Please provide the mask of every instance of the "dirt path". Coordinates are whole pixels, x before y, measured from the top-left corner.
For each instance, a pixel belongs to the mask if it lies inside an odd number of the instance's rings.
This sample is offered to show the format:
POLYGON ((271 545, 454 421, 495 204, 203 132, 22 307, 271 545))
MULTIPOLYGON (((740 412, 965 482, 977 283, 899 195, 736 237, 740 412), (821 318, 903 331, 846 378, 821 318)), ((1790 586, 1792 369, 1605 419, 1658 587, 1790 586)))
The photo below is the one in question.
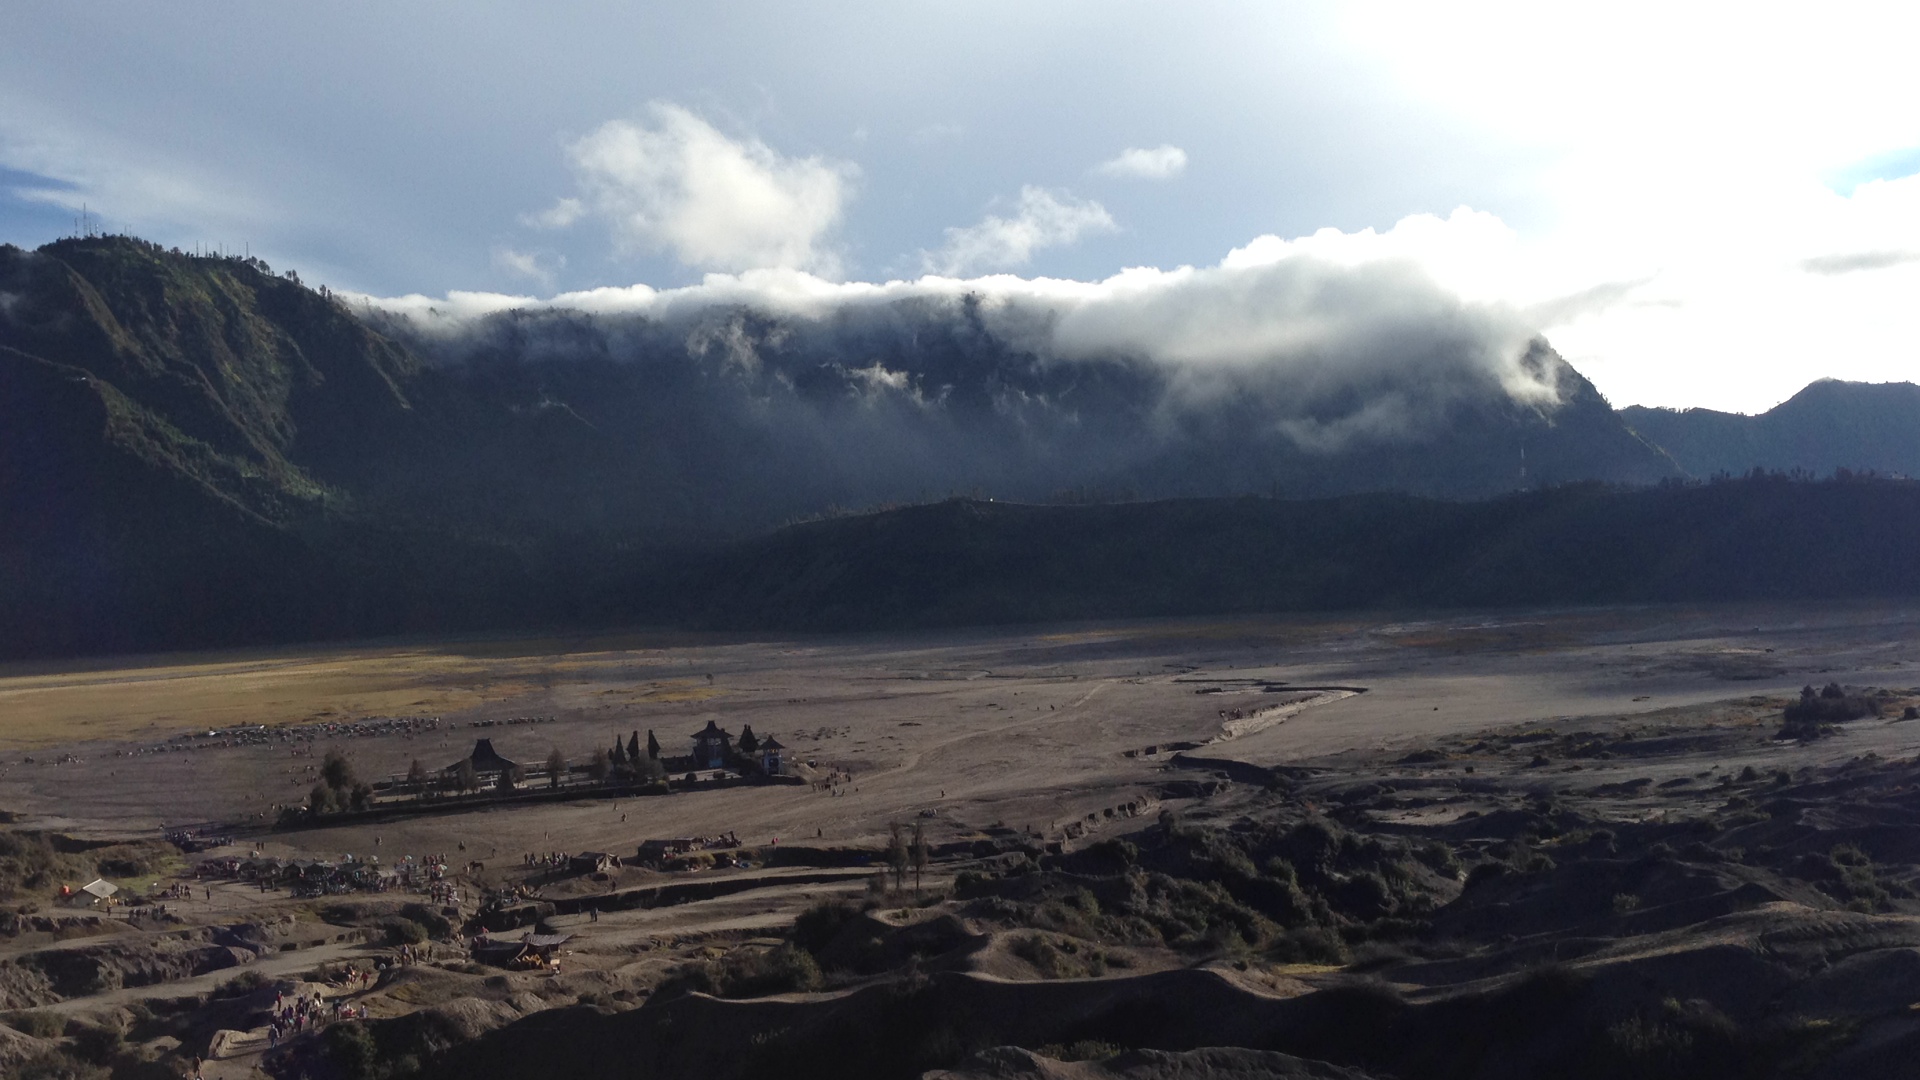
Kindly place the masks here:
POLYGON ((220 985, 245 972, 257 972, 275 979, 300 973, 321 965, 368 953, 373 947, 358 943, 348 944, 331 944, 289 953, 274 953, 249 965, 224 969, 185 979, 120 989, 71 999, 45 1006, 41 1010, 68 1014, 104 1010, 142 1000, 183 997, 211 992, 220 985))

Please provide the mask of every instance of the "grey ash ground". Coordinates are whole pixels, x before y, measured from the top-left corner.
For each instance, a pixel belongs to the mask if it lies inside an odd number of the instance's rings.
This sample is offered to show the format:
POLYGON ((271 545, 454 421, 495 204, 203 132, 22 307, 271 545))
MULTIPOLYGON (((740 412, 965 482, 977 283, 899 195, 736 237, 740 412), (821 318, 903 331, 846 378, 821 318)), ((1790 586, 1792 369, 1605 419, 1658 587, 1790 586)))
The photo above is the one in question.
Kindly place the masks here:
MULTIPOLYGON (((546 805, 240 837, 238 846, 297 856, 464 849, 455 905, 395 893, 300 899, 220 881, 158 922, 90 921, 15 878, 0 954, 0 1057, 10 1069, 67 1067, 69 1075, 174 1076, 197 1055, 208 1077, 732 1077, 1173 1078, 1820 1077, 1906 1075, 1920 1051, 1920 742, 1917 613, 1880 607, 1620 609, 1398 619, 1165 622, 896 639, 693 642, 619 664, 717 671, 715 697, 647 703, 640 727, 693 731, 699 718, 778 734, 821 768, 853 771, 843 794, 767 787, 546 805), (642 838, 732 832, 742 845, 661 868, 626 866, 598 878, 524 865, 524 851, 632 850, 642 838), (262 1022, 275 994, 317 993, 366 1013, 267 1047, 262 1022), (490 967, 469 957, 462 935, 569 934, 556 970, 490 967), (926 871, 886 875, 890 823, 927 835, 926 871), (342 967, 384 965, 371 987, 340 980, 342 967), (425 958, 396 965, 398 943, 420 938, 425 958), (1790 722, 1805 685, 1826 705, 1790 722)), ((188 866, 150 837, 58 794, 59 768, 13 769, 1 790, 19 814, 4 865, 69 875, 107 866, 165 881, 188 866)), ((504 684, 450 725, 537 713, 553 723, 487 730, 496 741, 597 739, 611 676, 605 664, 527 694, 504 684)), ((118 758, 129 785, 101 802, 117 814, 188 771, 242 770, 195 806, 244 810, 258 747, 118 758)), ((419 753, 419 741, 364 739, 350 745, 367 772, 419 753)), ((98 754, 93 743, 37 754, 98 754)))

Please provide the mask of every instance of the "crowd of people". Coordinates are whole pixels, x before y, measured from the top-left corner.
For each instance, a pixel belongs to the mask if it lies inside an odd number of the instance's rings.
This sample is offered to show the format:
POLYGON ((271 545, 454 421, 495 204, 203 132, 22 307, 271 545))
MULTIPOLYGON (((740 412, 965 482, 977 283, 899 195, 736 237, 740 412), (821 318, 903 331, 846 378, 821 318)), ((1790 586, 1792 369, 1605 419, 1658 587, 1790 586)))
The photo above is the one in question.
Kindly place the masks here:
POLYGON ((851 773, 843 769, 836 768, 829 771, 825 778, 813 781, 812 788, 817 792, 823 792, 833 796, 843 795, 851 782, 851 773))
POLYGON ((364 1018, 365 1011, 340 999, 329 1002, 317 992, 295 996, 289 1000, 284 994, 277 993, 273 1013, 268 1029, 269 1047, 278 1046, 280 1042, 333 1021, 364 1018))
POLYGON ((412 737, 437 731, 444 725, 438 716, 377 716, 353 721, 287 724, 272 726, 262 724, 189 732, 162 743, 117 752, 121 756, 131 757, 205 749, 309 743, 339 738, 412 737))

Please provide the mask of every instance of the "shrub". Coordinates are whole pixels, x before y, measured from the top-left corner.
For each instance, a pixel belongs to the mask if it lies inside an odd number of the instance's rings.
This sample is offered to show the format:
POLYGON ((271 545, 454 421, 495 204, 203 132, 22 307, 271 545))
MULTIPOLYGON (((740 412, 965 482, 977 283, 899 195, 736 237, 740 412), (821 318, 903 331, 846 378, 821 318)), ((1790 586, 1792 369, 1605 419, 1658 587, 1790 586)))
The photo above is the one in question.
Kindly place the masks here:
POLYGON ((102 1065, 109 1064, 126 1049, 124 1034, 119 1027, 106 1024, 87 1024, 75 1024, 73 1037, 74 1053, 83 1060, 102 1065))
POLYGON ((369 915, 368 905, 352 902, 338 902, 321 906, 316 913, 323 921, 336 925, 352 925, 369 915))
POLYGON ((1394 906, 1392 893, 1382 875, 1373 871, 1364 871, 1354 875, 1338 887, 1337 897, 1340 907, 1364 919, 1380 918, 1390 913, 1394 906))
POLYGON ((827 900, 816 904, 796 919, 790 936, 794 943, 801 948, 816 954, 833 940, 847 924, 860 916, 861 910, 850 902, 827 900))
POLYGON ((83 1061, 59 1050, 53 1050, 18 1064, 16 1072, 11 1075, 16 1080, 108 1080, 111 1074, 107 1068, 83 1061))
POLYGON ((1490 882, 1506 876, 1512 871, 1503 861, 1487 861, 1475 865, 1466 877, 1464 885, 1465 889, 1471 890, 1490 882))
POLYGON ((1009 950, 1031 964, 1047 979, 1068 979, 1100 976, 1106 973, 1108 961, 1104 951, 1070 939, 1051 940, 1045 935, 1035 933, 1014 938, 1009 950))
POLYGON ((49 1039, 60 1037, 65 1031, 66 1019, 58 1013, 39 1011, 21 1011, 0 1014, 0 1020, 16 1030, 36 1038, 49 1039))
POLYGON ((427 905, 415 902, 404 905, 400 910, 401 917, 419 925, 428 937, 436 939, 447 939, 452 933, 454 928, 452 923, 439 911, 427 905))
POLYGON ((220 984, 215 991, 215 996, 221 998, 235 998, 248 995, 271 985, 273 980, 258 970, 246 970, 220 984))
POLYGON ((1837 683, 1830 683, 1817 693, 1810 685, 1803 688, 1799 700, 1787 706, 1783 714, 1783 724, 1780 734, 1782 738, 1809 738, 1825 732, 1828 726, 1878 714, 1878 704, 1874 699, 1861 695, 1848 695, 1837 683))
POLYGON ((394 946, 420 944, 428 939, 427 931, 418 923, 410 919, 396 916, 381 919, 380 924, 386 944, 394 946))
POLYGON ((332 1025, 324 1031, 323 1042, 325 1054, 345 1080, 374 1080, 382 1075, 379 1050, 372 1034, 365 1025, 354 1021, 332 1025))
POLYGON ((1266 953, 1269 958, 1279 963, 1343 964, 1349 962, 1350 956, 1347 946, 1338 934, 1325 927, 1312 926, 1289 930, 1279 935, 1269 944, 1266 953))
POLYGON ((92 860, 60 851, 53 838, 43 833, 0 830, 0 900, 8 900, 22 894, 37 894, 53 889, 64 880, 91 877, 96 868, 92 860))
POLYGON ((655 992, 655 999, 666 1001, 695 991, 725 998, 747 998, 818 989, 822 981, 820 969, 810 953, 789 943, 770 950, 740 949, 717 961, 698 961, 677 967, 655 992))
POLYGON ((1451 846, 1440 840, 1432 840, 1416 849, 1416 856, 1419 860, 1435 871, 1449 875, 1457 875, 1462 868, 1462 863, 1451 846))

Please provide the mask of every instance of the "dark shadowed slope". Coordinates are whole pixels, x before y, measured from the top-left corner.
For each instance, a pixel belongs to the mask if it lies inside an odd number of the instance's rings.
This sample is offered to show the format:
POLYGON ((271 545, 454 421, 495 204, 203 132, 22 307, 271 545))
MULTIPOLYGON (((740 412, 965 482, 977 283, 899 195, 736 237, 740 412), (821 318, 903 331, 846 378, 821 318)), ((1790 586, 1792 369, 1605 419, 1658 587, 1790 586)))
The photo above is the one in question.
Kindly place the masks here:
MULTIPOLYGON (((812 319, 717 305, 658 318, 528 310, 425 329, 374 308, 354 308, 249 259, 191 257, 122 237, 62 241, 35 252, 0 247, 0 347, 85 373, 114 395, 127 422, 107 435, 113 445, 171 473, 185 470, 205 493, 283 526, 315 515, 372 520, 507 541, 595 532, 659 540, 741 535, 826 509, 914 501, 960 492, 1041 502, 1069 492, 1152 498, 1257 494, 1315 497, 1376 490, 1465 498, 1578 479, 1645 484, 1679 473, 1673 462, 1628 430, 1586 379, 1539 341, 1519 363, 1533 384, 1557 387, 1558 401, 1518 399, 1445 342, 1345 381, 1250 368, 1213 394, 1194 395, 1177 369, 1125 354, 1068 360, 1041 355, 986 324, 972 298, 918 298, 812 319)), ((26 396, 13 407, 42 444, 97 438, 92 427, 26 396)))

